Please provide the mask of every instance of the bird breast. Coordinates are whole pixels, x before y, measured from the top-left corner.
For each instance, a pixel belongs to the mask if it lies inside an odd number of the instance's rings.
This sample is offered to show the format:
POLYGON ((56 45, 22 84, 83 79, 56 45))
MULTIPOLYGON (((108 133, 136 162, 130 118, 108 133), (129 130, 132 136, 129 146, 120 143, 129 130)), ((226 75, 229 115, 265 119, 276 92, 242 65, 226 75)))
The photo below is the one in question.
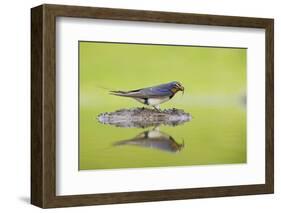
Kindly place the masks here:
POLYGON ((164 98, 150 98, 147 100, 148 104, 149 105, 153 106, 158 105, 169 100, 171 98, 167 97, 162 97, 164 98))
POLYGON ((140 103, 152 106, 155 106, 167 101, 171 98, 168 97, 163 97, 159 98, 148 98, 147 100, 145 99, 140 98, 136 98, 134 99, 140 102, 140 103))

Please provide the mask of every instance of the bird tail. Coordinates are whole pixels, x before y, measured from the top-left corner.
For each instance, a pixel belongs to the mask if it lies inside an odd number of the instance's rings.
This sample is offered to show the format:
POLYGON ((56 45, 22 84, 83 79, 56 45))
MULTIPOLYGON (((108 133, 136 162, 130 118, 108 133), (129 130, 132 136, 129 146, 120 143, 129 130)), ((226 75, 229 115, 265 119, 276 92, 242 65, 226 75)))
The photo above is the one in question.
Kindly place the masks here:
POLYGON ((110 91, 110 94, 113 95, 124 97, 131 97, 132 93, 128 91, 110 91))

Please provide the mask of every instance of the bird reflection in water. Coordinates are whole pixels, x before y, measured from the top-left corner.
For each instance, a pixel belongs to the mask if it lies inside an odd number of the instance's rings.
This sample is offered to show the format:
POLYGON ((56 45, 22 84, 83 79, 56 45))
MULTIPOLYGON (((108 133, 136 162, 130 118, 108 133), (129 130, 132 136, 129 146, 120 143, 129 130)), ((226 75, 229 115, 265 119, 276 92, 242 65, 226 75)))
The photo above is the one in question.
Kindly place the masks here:
POLYGON ((184 140, 181 145, 177 143, 174 138, 167 134, 160 131, 159 132, 159 127, 153 128, 155 129, 145 131, 139 134, 133 138, 126 140, 119 141, 113 144, 113 146, 124 146, 131 145, 140 147, 149 148, 172 153, 176 153, 181 151, 184 147, 184 140))

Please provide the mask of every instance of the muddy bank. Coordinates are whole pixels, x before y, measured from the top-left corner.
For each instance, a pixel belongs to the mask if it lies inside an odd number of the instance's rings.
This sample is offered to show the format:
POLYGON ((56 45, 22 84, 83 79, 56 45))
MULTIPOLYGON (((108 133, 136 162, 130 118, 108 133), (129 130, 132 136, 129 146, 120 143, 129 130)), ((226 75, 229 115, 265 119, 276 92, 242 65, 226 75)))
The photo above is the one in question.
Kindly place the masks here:
POLYGON ((132 127, 143 128, 153 126, 167 125, 174 126, 182 124, 191 120, 191 116, 190 113, 187 113, 180 109, 166 109, 159 111, 154 109, 144 108, 132 108, 130 109, 121 109, 114 112, 107 112, 99 114, 97 118, 100 123, 104 124, 113 125, 119 127, 125 127, 129 128, 132 127))

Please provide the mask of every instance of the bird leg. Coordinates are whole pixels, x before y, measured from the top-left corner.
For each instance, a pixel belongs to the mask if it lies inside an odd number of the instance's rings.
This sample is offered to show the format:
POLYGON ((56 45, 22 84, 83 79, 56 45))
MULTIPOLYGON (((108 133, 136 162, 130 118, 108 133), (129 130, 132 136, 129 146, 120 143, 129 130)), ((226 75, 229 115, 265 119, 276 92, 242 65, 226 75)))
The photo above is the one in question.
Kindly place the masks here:
POLYGON ((160 108, 158 107, 160 106, 153 106, 153 107, 157 112, 161 112, 160 108))

